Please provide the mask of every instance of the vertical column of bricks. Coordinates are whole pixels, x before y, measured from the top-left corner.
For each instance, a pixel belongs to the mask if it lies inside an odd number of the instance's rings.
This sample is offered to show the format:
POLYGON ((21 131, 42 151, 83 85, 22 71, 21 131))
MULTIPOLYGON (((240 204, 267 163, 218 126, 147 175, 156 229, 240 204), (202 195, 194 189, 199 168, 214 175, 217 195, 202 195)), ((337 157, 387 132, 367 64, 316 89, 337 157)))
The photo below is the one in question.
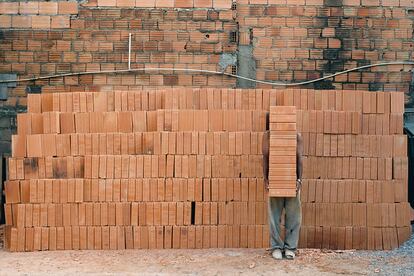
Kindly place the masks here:
POLYGON ((327 90, 322 91, 304 90, 293 90, 285 94, 286 103, 293 104, 299 108, 297 118, 298 129, 302 134, 304 142, 304 180, 301 193, 303 205, 303 225, 301 233, 301 246, 347 249, 388 249, 396 247, 407 239, 410 233, 409 218, 409 206, 406 198, 407 190, 407 168, 405 164, 407 160, 407 138, 403 135, 402 119, 404 107, 403 92, 382 92, 327 90))
POLYGON ((270 131, 269 154, 269 197, 296 197, 296 149, 297 145, 296 132, 296 106, 270 106, 270 131))

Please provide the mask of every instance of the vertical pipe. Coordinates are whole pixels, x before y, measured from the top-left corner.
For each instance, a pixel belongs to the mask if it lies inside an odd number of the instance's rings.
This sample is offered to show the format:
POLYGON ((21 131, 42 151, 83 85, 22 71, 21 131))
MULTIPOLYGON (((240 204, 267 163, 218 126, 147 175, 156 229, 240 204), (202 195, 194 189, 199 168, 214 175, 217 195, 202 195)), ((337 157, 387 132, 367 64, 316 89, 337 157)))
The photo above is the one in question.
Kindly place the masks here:
POLYGON ((128 68, 130 71, 131 67, 131 43, 132 33, 129 33, 129 47, 128 52, 129 50, 128 55, 128 68))

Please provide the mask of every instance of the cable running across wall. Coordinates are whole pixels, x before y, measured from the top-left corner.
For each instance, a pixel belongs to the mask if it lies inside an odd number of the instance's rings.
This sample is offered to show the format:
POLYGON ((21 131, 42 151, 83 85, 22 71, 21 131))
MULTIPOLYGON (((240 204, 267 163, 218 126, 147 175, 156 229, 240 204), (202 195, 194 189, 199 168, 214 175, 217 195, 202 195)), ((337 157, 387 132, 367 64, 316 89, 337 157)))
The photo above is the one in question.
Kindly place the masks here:
POLYGON ((349 69, 316 79, 294 83, 274 82, 254 79, 234 74, 223 72, 218 71, 206 70, 183 68, 141 68, 129 69, 111 70, 70 73, 61 74, 21 79, 13 80, 0 80, 0 83, 22 82, 26 82, 40 80, 63 77, 99 74, 128 73, 129 72, 156 71, 174 71, 179 72, 198 73, 227 76, 229 77, 241 79, 257 83, 270 85, 275 86, 285 86, 285 87, 305 85, 321 81, 335 77, 340 75, 359 70, 364 69, 375 67, 385 66, 392 65, 409 65, 414 66, 414 62, 406 61, 397 61, 395 62, 389 62, 379 63, 361 66, 349 69))

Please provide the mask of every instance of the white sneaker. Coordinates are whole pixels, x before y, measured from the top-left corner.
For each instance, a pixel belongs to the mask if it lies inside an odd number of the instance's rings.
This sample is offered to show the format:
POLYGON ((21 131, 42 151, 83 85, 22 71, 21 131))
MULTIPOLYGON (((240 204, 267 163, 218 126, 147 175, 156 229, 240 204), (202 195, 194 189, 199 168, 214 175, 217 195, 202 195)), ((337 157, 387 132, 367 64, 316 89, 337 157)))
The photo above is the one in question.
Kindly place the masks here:
POLYGON ((281 260, 283 258, 282 253, 283 252, 279 249, 275 249, 272 253, 272 257, 277 260, 281 260))
POLYGON ((295 257, 295 252, 291 250, 287 249, 285 251, 285 255, 287 259, 293 260, 295 257))

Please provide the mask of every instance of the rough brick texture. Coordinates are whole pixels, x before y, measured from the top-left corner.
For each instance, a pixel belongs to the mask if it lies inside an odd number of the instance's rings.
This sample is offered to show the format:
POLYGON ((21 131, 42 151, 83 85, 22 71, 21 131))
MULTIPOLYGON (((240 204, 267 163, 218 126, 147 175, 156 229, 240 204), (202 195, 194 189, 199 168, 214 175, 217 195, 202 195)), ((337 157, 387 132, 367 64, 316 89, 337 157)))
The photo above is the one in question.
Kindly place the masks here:
MULTIPOLYGON (((132 54, 132 68, 169 67, 214 70, 223 70, 219 64, 222 53, 235 54, 239 45, 252 45, 257 69, 257 80, 296 82, 315 78, 352 67, 386 61, 413 60, 413 0, 387 1, 364 1, 346 0, 340 1, 306 0, 237 0, 237 9, 231 11, 232 1, 226 0, 187 1, 169 0, 136 1, 122 0, 91 0, 87 3, 79 4, 75 1, 58 1, 0 2, 0 73, 16 73, 21 78, 72 72, 103 70, 126 69, 128 58, 128 32, 133 33, 132 54), (231 42, 231 32, 238 32, 237 42, 231 42)), ((218 87, 236 87, 236 80, 227 77, 195 73, 189 74, 167 71, 127 74, 87 75, 52 79, 20 84, 15 88, 9 88, 9 99, 0 103, 1 108, 14 108, 25 105, 26 95, 33 85, 42 92, 127 90, 145 87, 169 86, 218 87)), ((334 79, 309 85, 304 88, 329 89, 397 90, 406 92, 406 104, 411 107, 410 86, 413 81, 412 66, 388 66, 374 68, 338 76, 334 79)), ((258 83, 257 88, 270 87, 258 83)), ((231 72, 232 68, 227 67, 226 72, 231 72)))
POLYGON ((410 209, 407 199, 408 178, 407 138, 403 133, 404 96, 402 92, 381 92, 297 89, 274 90, 266 89, 176 89, 119 91, 101 93, 89 92, 76 92, 34 95, 28 96, 28 112, 17 116, 17 134, 12 137, 13 149, 8 168, 9 176, 5 186, 6 214, 5 247, 12 251, 92 249, 172 248, 269 248, 269 227, 267 223, 266 196, 296 196, 296 129, 303 135, 303 182, 301 193, 303 215, 299 246, 312 248, 388 250, 399 246, 411 236, 410 209), (269 193, 263 186, 262 149, 263 134, 266 128, 266 113, 270 108, 269 193), (108 235, 114 228, 120 235, 108 235))
MULTIPOLYGON (((393 4, 389 1, 364 1, 314 0, 310 1, 300 0, 244 0, 239 2, 237 13, 241 33, 251 33, 251 40, 244 43, 251 43, 254 48, 254 57, 257 61, 257 78, 272 81, 280 81, 295 82, 318 78, 328 74, 364 65, 392 61, 410 61, 413 56, 413 17, 409 15, 409 7, 413 5, 412 1, 397 1, 393 4)), ((409 92, 412 75, 412 67, 396 66, 383 66, 338 76, 334 79, 314 84, 313 87, 319 89, 352 89, 400 91, 409 92)), ((412 102, 407 97, 406 102, 412 102)))

